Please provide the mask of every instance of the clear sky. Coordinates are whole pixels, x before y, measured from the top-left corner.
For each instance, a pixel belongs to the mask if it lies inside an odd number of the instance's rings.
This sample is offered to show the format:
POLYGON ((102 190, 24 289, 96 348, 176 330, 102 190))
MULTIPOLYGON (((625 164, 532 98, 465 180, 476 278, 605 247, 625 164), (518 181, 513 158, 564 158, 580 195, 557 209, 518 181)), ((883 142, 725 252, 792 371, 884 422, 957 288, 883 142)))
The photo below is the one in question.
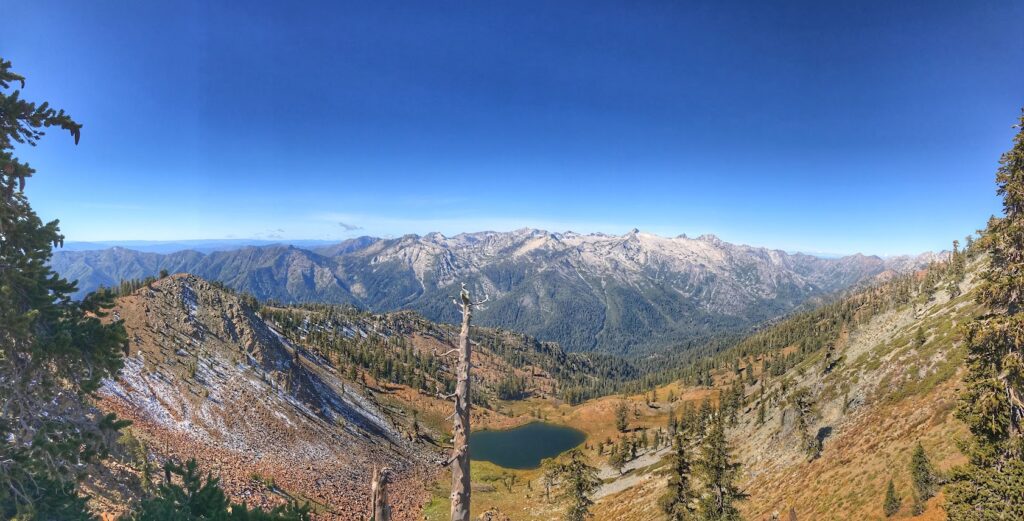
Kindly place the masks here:
POLYGON ((84 125, 80 146, 57 134, 18 154, 40 170, 27 191, 43 218, 60 218, 68 240, 240 238, 322 239, 536 227, 559 231, 623 233, 633 227, 664 235, 713 233, 728 241, 814 252, 896 254, 944 248, 1000 210, 992 179, 999 155, 1008 147, 1024 96, 1024 1, 937 2, 510 1, 506 2, 180 2, 0 0, 4 20, 0 54, 29 79, 25 96, 65 108, 84 125))

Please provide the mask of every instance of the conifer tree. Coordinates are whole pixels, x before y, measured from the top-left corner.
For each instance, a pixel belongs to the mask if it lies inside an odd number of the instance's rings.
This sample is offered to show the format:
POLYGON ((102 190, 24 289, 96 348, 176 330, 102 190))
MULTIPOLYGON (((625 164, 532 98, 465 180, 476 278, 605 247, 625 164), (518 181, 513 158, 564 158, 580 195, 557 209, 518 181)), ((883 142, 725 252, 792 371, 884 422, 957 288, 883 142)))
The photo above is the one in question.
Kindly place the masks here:
POLYGON ((736 502, 746 499, 747 495, 740 490, 736 483, 739 478, 740 464, 732 461, 725 435, 724 419, 719 416, 710 422, 709 429, 703 441, 701 454, 695 465, 695 473, 702 484, 703 490, 698 506, 701 521, 738 521, 742 519, 736 506, 736 502))
POLYGON ((616 429, 620 432, 626 432, 628 428, 628 408, 625 401, 620 401, 617 405, 615 411, 615 421, 616 429))
POLYGON ((696 418, 696 422, 694 426, 694 432, 699 438, 704 436, 713 414, 713 410, 709 399, 706 396, 702 401, 699 407, 696 418))
POLYGON ((887 488, 883 505, 883 510, 886 516, 890 517, 895 514, 899 510, 901 503, 901 499, 897 494, 893 481, 890 478, 887 488))
POLYGON ((794 391, 792 398, 792 403, 796 413, 797 428, 801 439, 802 448, 809 458, 813 460, 819 456, 821 451, 821 444, 817 437, 817 433, 813 431, 814 424, 817 419, 817 410, 812 400, 811 394, 808 388, 804 387, 794 391))
MULTIPOLYGON (((544 458, 541 463, 541 468, 543 469, 542 478, 542 483, 544 487, 544 496, 546 501, 550 501, 550 491, 558 476, 558 467, 556 461, 550 458, 544 458)), ((615 450, 614 445, 611 451, 615 450)))
POLYGON ((200 473, 196 462, 193 458, 181 466, 169 461, 164 466, 164 481, 158 487, 154 495, 142 501, 137 512, 125 517, 127 521, 308 521, 310 517, 310 507, 293 502, 275 508, 268 512, 258 508, 250 510, 245 504, 231 504, 219 484, 219 479, 208 474, 204 480, 200 473))
POLYGON ((623 445, 612 445, 609 455, 608 462, 611 467, 621 474, 627 460, 628 452, 623 445))
POLYGON ((824 356, 822 372, 824 374, 828 374, 834 366, 835 362, 835 344, 831 342, 827 344, 824 356))
POLYGON ((41 106, 23 99, 15 85, 25 88, 25 79, 11 70, 12 64, 0 57, 0 519, 91 519, 76 485, 85 464, 92 462, 117 438, 116 430, 126 425, 111 415, 104 416, 89 404, 88 396, 98 388, 102 379, 118 372, 127 337, 121 324, 105 325, 100 320, 112 304, 112 291, 93 293, 79 303, 69 299, 76 286, 59 276, 48 267, 53 247, 64 242, 56 221, 44 224, 33 210, 23 190, 34 169, 13 155, 16 145, 34 146, 50 127, 68 131, 78 144, 81 127, 69 115, 42 102, 41 106))
POLYGON ((999 519, 1024 519, 1024 437, 1021 424, 1024 417, 1024 358, 1021 340, 1024 336, 1024 205, 1024 112, 1022 112, 1012 149, 1002 156, 996 177, 997 193, 1003 197, 1003 217, 991 219, 979 245, 988 253, 988 265, 981 276, 978 301, 989 308, 990 314, 978 318, 966 326, 964 333, 968 371, 957 414, 968 426, 972 436, 966 450, 970 462, 955 471, 947 497, 947 513, 951 521, 999 519))
POLYGON ((696 519, 696 514, 693 503, 697 496, 693 489, 692 483, 691 466, 684 437, 679 436, 673 440, 674 450, 670 465, 670 476, 666 493, 660 499, 660 506, 671 521, 691 521, 696 519))
POLYGON ((934 470, 920 442, 918 442, 912 454, 910 468, 911 478, 916 496, 922 500, 930 499, 935 493, 935 488, 936 482, 934 470))
POLYGON ((568 460, 558 466, 558 476, 563 482, 563 497, 570 501, 570 505, 563 518, 567 521, 582 521, 592 516, 589 510, 593 503, 589 496, 600 486, 601 482, 598 478, 598 470, 587 463, 581 451, 573 449, 566 455, 568 460))

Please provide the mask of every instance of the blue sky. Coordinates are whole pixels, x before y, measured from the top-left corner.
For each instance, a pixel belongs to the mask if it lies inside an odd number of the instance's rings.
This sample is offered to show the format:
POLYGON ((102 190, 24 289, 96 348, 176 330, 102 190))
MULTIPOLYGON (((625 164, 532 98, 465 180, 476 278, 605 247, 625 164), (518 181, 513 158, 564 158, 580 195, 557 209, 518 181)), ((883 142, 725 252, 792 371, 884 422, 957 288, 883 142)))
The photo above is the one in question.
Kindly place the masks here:
POLYGON ((941 248, 979 227, 1000 208, 992 180, 999 156, 1008 147, 1024 96, 1024 2, 549 2, 117 2, 0 1, 5 20, 0 53, 29 79, 25 96, 66 108, 85 125, 80 146, 56 134, 19 154, 41 171, 29 184, 28 194, 43 218, 60 218, 68 240, 243 238, 322 239, 533 227, 621 233, 635 227, 664 235, 714 233, 728 241, 814 252, 896 254, 941 248))

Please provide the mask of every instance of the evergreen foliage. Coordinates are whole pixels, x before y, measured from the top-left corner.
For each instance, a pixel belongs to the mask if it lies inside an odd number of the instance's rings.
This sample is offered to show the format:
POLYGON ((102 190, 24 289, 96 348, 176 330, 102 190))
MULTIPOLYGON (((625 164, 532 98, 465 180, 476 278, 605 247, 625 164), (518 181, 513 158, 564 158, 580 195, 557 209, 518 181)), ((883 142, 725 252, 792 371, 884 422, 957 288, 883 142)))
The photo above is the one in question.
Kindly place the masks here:
POLYGON ((796 414, 796 419, 797 429, 801 438, 801 443, 803 450, 808 457, 813 460, 819 456, 821 451, 821 444, 817 436, 817 433, 813 430, 814 424, 817 420, 817 410, 813 401, 810 390, 805 386, 793 392, 791 399, 792 404, 796 414))
POLYGON ((268 512, 258 508, 252 509, 243 504, 231 504, 219 484, 219 479, 208 474, 205 480, 200 473, 196 462, 193 458, 181 466, 168 461, 164 467, 165 477, 164 482, 159 485, 154 496, 143 500, 137 512, 125 517, 123 521, 306 521, 310 519, 310 508, 293 502, 283 506, 277 507, 268 512))
POLYGON ((527 387, 525 378, 513 374, 505 377, 497 384, 496 391, 496 396, 502 400, 518 400, 527 397, 527 387))
POLYGON ((616 405, 615 414, 615 423, 616 429, 620 432, 626 432, 628 428, 628 409, 625 401, 621 401, 616 405))
POLYGON ((720 416, 711 420, 708 432, 703 441, 700 457, 695 463, 695 474, 701 482, 703 489, 698 505, 699 520, 704 521, 738 521, 742 519, 735 503, 748 497, 737 485, 741 468, 740 464, 732 461, 730 450, 727 444, 723 420, 720 416))
POLYGON ((893 481, 890 478, 887 488, 883 506, 883 510, 886 516, 889 517, 893 516, 900 508, 902 500, 897 494, 893 481))
POLYGON ((681 437, 673 439, 674 451, 670 461, 670 474, 667 491, 659 500, 662 510, 671 521, 692 521, 696 519, 696 514, 693 504, 697 497, 693 489, 691 467, 685 439, 681 437))
POLYGON ((612 445, 609 454, 608 460, 609 466, 621 474, 623 468, 627 462, 628 456, 628 447, 617 445, 612 445))
POLYGON ((579 449, 572 449, 566 455, 567 461, 558 464, 556 473, 563 484, 563 492, 562 497, 569 500, 570 505, 563 518, 567 521, 583 521, 592 515, 589 510, 593 503, 589 496, 601 485, 597 469, 587 464, 582 453, 579 449))
MULTIPOLYGON (((450 370, 438 356, 412 348, 406 337, 414 333, 449 343, 454 334, 449 325, 431 323, 415 312, 372 314, 347 306, 308 304, 285 306, 268 301, 259 312, 292 342, 331 361, 352 378, 367 374, 378 380, 402 384, 427 392, 451 392, 454 388, 454 378, 450 370)), ((471 339, 515 368, 536 367, 554 379, 563 398, 572 405, 594 396, 607 394, 621 385, 639 386, 636 369, 629 364, 608 355, 566 353, 553 343, 541 342, 529 336, 505 330, 473 327, 471 339)), ((495 385, 490 399, 516 400, 528 397, 532 391, 531 375, 509 374, 495 385)), ((486 404, 489 395, 478 392, 473 395, 474 404, 486 404)), ((128 281, 127 287, 135 287, 139 282, 128 281)))
POLYGON ((977 242, 989 254, 988 265, 982 276, 978 300, 992 311, 965 326, 964 337, 968 352, 966 377, 957 416, 968 425, 972 437, 964 448, 970 462, 955 471, 947 496, 947 513, 951 521, 973 521, 1005 519, 1024 519, 1024 435, 1020 426, 1024 412, 1024 356, 1021 349, 1024 336, 1024 215, 1024 111, 1022 113, 1012 149, 1002 156, 996 177, 997 191, 1003 198, 1004 217, 990 219, 986 232, 977 242))
POLYGON ((910 466, 910 473, 916 497, 923 501, 929 499, 934 496, 937 483, 936 477, 934 469, 925 452, 920 442, 918 442, 912 454, 910 466))
POLYGON ((15 145, 35 146, 49 128, 63 129, 79 141, 81 126, 63 111, 26 101, 14 84, 24 88, 25 79, 11 70, 12 63, 0 58, 0 441, 0 519, 91 519, 77 486, 88 465, 104 455, 126 423, 100 413, 89 404, 88 396, 98 388, 102 379, 118 372, 127 337, 121 324, 102 324, 101 319, 112 304, 109 292, 89 294, 79 303, 69 299, 76 287, 48 268, 53 246, 64 243, 56 221, 43 224, 22 190, 36 170, 13 155, 15 145))

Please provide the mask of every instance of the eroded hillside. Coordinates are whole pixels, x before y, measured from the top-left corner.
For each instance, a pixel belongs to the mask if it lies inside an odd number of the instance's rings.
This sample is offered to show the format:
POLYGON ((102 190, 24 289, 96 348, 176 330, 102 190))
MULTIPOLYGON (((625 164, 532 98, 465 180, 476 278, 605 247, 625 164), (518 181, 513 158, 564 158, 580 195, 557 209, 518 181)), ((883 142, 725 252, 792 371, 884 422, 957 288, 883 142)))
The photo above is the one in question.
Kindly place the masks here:
MULTIPOLYGON (((106 382, 101 392, 101 407, 133 421, 126 438, 131 449, 141 454, 132 473, 154 472, 162 460, 196 458, 203 467, 216 473, 233 500, 267 506, 293 499, 310 502, 321 518, 355 519, 367 506, 369 476, 375 467, 388 467, 393 478, 392 501, 396 519, 418 519, 428 495, 428 487, 440 475, 450 424, 451 403, 443 397, 454 386, 450 359, 446 356, 455 338, 450 326, 434 324, 413 313, 372 314, 338 306, 266 307, 221 285, 181 273, 153 281, 118 299, 108 319, 123 322, 129 338, 124 368, 117 379, 106 382)), ((634 373, 627 363, 596 365, 588 356, 563 353, 558 347, 515 332, 482 328, 474 329, 474 426, 505 427, 530 421, 528 416, 513 414, 509 405, 524 399, 555 401, 564 387, 634 373)), ((129 507, 139 491, 94 488, 98 510, 117 512, 129 507)))
POLYGON ((104 385, 101 405, 134 422, 130 432, 158 457, 195 458, 205 467, 215 471, 233 499, 254 504, 274 504, 291 497, 311 501, 323 516, 351 519, 351 514, 364 508, 368 480, 374 466, 387 466, 395 471, 396 509, 399 519, 413 519, 422 494, 421 477, 430 473, 435 452, 410 440, 400 427, 362 387, 342 380, 328 362, 290 343, 266 325, 244 300, 197 277, 182 275, 164 278, 118 300, 112 317, 123 322, 131 340, 121 377, 104 385))

